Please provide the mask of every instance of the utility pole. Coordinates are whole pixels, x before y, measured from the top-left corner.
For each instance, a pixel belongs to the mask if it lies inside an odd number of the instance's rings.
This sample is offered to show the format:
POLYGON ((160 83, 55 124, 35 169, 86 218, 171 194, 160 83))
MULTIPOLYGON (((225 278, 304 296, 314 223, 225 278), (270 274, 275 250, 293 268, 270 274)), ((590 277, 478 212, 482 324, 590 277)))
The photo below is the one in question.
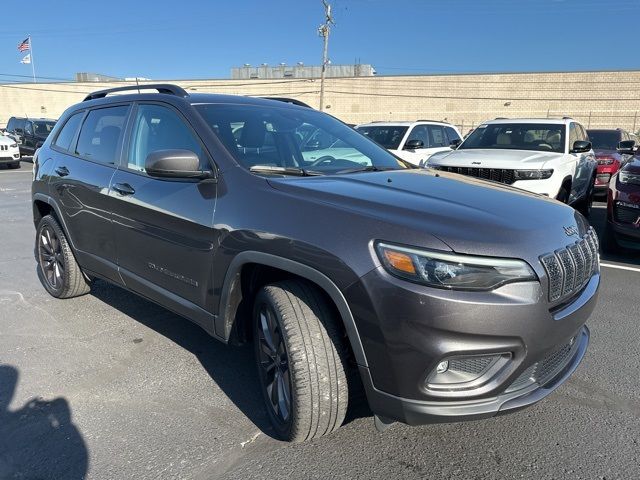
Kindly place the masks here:
POLYGON ((320 93, 319 110, 323 112, 324 106, 324 85, 327 66, 329 62, 328 57, 328 44, 330 31, 330 27, 334 22, 331 13, 331 6, 326 0, 322 0, 325 11, 325 21, 318 29, 319 35, 323 37, 323 58, 321 72, 320 93))

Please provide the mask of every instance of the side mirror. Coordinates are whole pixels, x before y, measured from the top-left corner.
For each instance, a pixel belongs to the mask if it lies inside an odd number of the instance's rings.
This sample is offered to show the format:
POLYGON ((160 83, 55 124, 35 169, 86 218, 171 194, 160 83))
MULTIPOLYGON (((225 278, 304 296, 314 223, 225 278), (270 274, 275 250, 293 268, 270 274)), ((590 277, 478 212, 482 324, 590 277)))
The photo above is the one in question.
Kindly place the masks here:
POLYGON ((633 140, 620 141, 617 147, 617 151, 621 154, 634 155, 635 151, 635 141, 633 140))
POLYGON ((213 178, 212 171, 202 171, 199 166, 200 162, 198 156, 193 152, 188 150, 172 149, 170 150, 158 150, 148 154, 145 163, 145 169, 148 175, 153 177, 168 178, 185 178, 200 179, 213 178))
POLYGON ((583 141, 577 140, 579 141, 575 141, 570 151, 570 153, 585 153, 590 151, 592 147, 592 146, 591 142, 587 141, 583 141))
POLYGON ((413 140, 408 140, 405 144, 403 148, 405 150, 412 150, 424 148, 424 142, 421 140, 415 139, 411 139, 413 140))
POLYGON ((451 149, 457 149, 462 142, 462 140, 460 139, 456 139, 451 141, 450 146, 451 149))

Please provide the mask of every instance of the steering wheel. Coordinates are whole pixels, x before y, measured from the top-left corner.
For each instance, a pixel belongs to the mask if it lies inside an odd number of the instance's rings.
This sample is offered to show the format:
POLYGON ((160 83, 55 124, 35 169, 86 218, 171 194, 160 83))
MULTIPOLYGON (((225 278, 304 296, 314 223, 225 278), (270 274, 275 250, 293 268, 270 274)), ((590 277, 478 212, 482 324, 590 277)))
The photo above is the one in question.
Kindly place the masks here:
POLYGON ((336 160, 333 156, 329 155, 325 155, 325 156, 320 157, 314 161, 310 166, 315 167, 324 164, 331 163, 336 160))

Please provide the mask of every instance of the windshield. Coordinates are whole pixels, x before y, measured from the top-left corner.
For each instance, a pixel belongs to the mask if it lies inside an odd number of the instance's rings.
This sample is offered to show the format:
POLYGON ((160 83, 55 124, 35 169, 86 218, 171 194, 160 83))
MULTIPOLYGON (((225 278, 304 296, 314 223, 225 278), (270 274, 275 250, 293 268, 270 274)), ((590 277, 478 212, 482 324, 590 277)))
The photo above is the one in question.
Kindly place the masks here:
POLYGON ((561 124, 509 123, 501 123, 497 124, 484 124, 475 129, 464 142, 457 149, 509 149, 543 151, 563 153, 565 142, 565 126, 561 124))
POLYGON ((33 121, 34 129, 34 134, 41 136, 47 136, 51 132, 55 125, 55 122, 47 121, 48 122, 42 121, 33 121))
POLYGON ((225 104, 202 104, 194 106, 235 159, 239 165, 254 172, 287 174, 293 171, 283 169, 302 169, 324 174, 385 169, 402 169, 410 167, 348 126, 330 116, 311 109, 280 108, 272 106, 225 104))
POLYGON ((598 149, 615 150, 617 147, 620 140, 620 132, 613 130, 587 130, 589 138, 592 143, 594 149, 598 149))
POLYGON ((398 148, 401 141, 408 129, 408 126, 385 126, 381 125, 379 126, 363 126, 357 127, 357 130, 385 148, 394 150, 398 148))

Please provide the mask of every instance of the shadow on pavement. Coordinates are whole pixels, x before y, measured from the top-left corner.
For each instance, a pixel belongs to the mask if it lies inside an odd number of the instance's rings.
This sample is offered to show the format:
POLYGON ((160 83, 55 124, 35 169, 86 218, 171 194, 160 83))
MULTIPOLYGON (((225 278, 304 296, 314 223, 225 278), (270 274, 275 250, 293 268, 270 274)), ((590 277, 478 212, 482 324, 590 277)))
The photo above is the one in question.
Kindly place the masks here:
MULTIPOLYGON (((224 393, 249 420, 266 435, 275 438, 275 432, 271 426, 263 401, 254 359, 253 345, 233 346, 226 345, 210 337, 203 329, 187 320, 157 305, 121 288, 96 279, 90 293, 100 300, 151 329, 161 334, 183 348, 193 353, 213 380, 224 393)), ((356 389, 354 400, 354 405, 350 405, 345 424, 357 418, 372 415, 362 394, 356 389)))
POLYGON ((32 399, 20 409, 10 412, 9 407, 17 386, 19 374, 15 367, 7 365, 0 365, 0 479, 84 479, 88 469, 88 450, 80 432, 72 422, 69 404, 63 397, 47 401, 36 398, 32 399))
POLYGON ((216 384, 237 407, 246 416, 265 434, 271 436, 275 433, 272 429, 263 404, 254 359, 252 345, 246 345, 238 347, 225 345, 209 336, 203 329, 187 320, 157 305, 123 289, 96 279, 90 293, 100 300, 142 324, 166 337, 183 348, 193 353, 216 384))

